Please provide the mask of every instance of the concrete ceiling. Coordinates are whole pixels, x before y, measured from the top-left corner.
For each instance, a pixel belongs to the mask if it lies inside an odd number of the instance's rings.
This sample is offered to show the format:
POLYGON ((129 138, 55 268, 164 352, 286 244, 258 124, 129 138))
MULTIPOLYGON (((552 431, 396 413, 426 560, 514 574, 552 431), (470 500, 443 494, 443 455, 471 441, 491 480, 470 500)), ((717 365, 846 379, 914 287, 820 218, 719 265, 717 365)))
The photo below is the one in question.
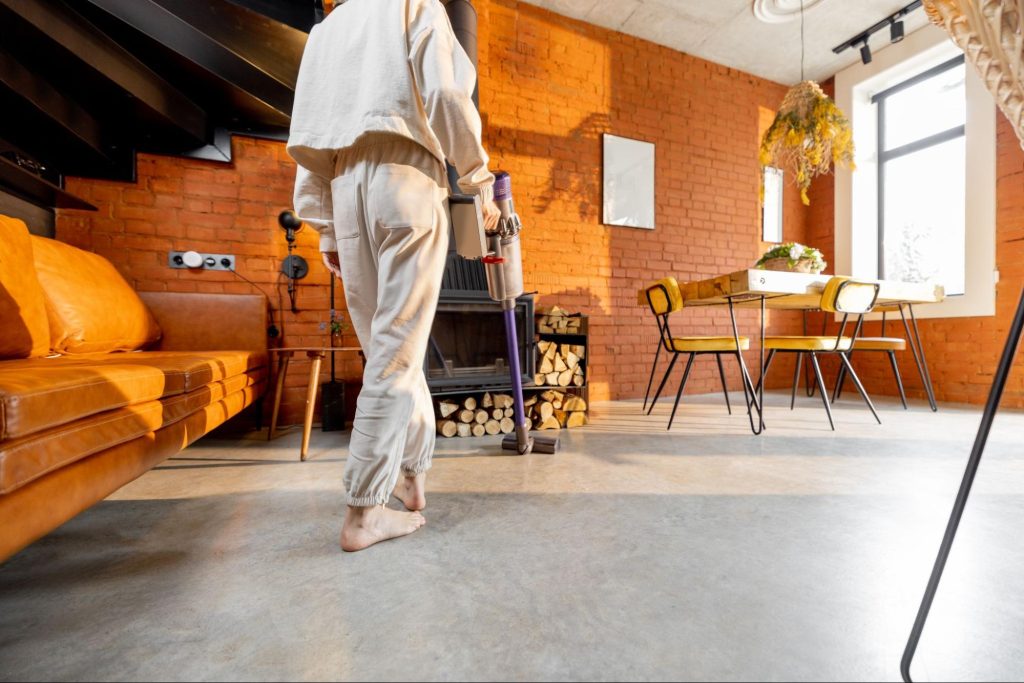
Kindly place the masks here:
MULTIPOLYGON (((674 49, 788 85, 800 81, 800 25, 798 12, 785 17, 786 13, 799 7, 799 0, 527 0, 532 4, 566 16, 642 38, 674 49), (755 17, 754 3, 781 12, 778 23, 767 23, 755 17)), ((858 49, 849 49, 836 56, 831 49, 907 5, 910 0, 803 0, 806 42, 805 71, 807 79, 824 80, 860 59, 858 49)), ((923 9, 915 9, 905 19, 905 32, 909 34, 928 23, 923 9)), ((889 31, 884 29, 871 38, 870 47, 877 52, 889 44, 889 31)))

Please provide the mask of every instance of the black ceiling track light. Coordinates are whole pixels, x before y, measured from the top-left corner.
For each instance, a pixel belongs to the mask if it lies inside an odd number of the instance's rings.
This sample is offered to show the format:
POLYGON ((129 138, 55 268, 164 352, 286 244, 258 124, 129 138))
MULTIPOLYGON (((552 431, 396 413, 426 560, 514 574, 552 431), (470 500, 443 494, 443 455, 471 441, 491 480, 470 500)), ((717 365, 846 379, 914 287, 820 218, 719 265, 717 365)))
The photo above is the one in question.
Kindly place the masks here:
POLYGON ((872 58, 871 50, 868 43, 870 36, 888 26, 890 30, 890 41, 894 44, 903 40, 905 33, 902 18, 922 6, 922 0, 915 0, 867 29, 832 49, 837 55, 847 49, 859 46, 862 64, 867 64, 871 62, 872 58))

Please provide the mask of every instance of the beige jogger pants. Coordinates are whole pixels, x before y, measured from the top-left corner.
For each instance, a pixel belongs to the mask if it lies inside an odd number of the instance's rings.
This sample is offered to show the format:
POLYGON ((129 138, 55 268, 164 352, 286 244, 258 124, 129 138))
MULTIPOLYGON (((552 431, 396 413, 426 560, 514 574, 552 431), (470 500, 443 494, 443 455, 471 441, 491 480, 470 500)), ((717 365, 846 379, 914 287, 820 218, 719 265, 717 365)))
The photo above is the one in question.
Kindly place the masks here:
POLYGON ((331 188, 335 231, 348 311, 366 359, 362 390, 358 398, 344 480, 350 506, 369 506, 387 503, 400 473, 415 474, 428 470, 431 464, 436 430, 433 408, 422 366, 438 301, 448 242, 447 184, 444 166, 420 145, 394 135, 339 152, 331 188))

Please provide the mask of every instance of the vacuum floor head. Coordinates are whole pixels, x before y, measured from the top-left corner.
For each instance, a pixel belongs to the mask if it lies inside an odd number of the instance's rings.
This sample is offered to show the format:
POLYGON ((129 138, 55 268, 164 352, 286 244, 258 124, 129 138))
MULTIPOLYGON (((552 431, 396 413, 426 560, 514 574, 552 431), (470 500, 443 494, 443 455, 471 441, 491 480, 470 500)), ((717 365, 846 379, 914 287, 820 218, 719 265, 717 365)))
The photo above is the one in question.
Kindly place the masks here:
POLYGON ((559 439, 556 437, 537 435, 533 437, 533 452, 545 454, 555 454, 559 448, 559 439))
POLYGON ((559 447, 559 439, 556 437, 537 435, 530 435, 523 444, 514 432, 505 436, 502 442, 503 450, 516 451, 521 455, 525 455, 530 453, 551 454, 556 453, 559 447))

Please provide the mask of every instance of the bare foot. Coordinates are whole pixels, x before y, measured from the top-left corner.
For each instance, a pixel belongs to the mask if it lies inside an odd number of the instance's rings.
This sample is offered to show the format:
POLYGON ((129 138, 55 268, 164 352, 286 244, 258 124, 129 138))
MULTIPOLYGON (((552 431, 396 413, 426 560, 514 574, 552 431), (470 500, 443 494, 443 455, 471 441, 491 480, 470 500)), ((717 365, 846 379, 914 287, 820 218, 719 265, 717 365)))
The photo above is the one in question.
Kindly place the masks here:
POLYGON ((347 508, 341 536, 341 548, 347 552, 359 551, 383 541, 411 534, 425 525, 426 519, 417 512, 403 512, 388 509, 384 506, 364 507, 352 507, 347 508))
POLYGON ((402 480, 397 485, 393 493, 404 505, 407 510, 419 512, 425 509, 426 505, 425 485, 426 481, 426 471, 413 476, 403 476, 402 480))

